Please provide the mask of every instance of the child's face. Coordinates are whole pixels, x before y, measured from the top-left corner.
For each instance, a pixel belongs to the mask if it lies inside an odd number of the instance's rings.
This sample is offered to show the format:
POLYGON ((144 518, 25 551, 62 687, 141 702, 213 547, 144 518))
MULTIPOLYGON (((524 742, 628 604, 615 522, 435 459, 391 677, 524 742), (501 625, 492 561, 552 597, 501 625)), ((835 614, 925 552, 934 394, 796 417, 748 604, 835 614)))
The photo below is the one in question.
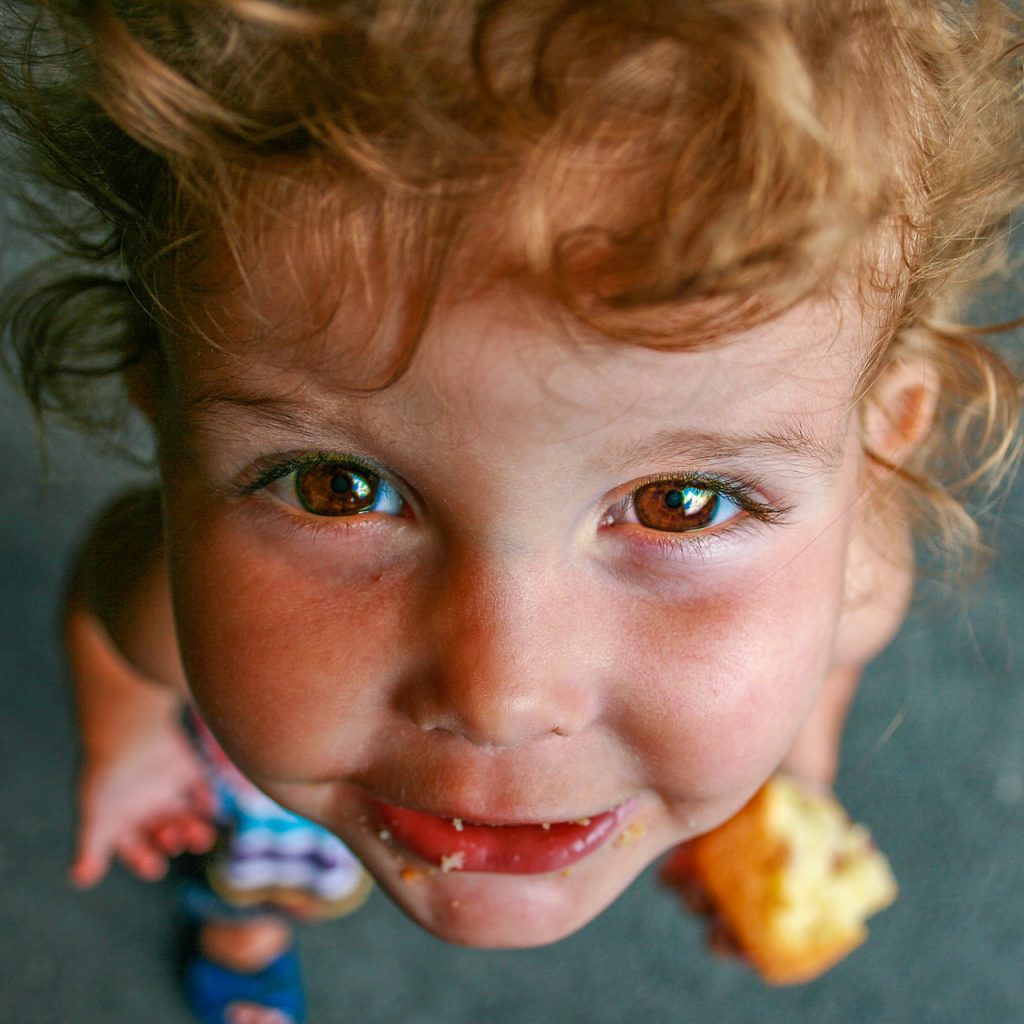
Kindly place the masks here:
MULTIPOLYGON (((591 919, 661 852, 733 814, 784 758, 830 667, 843 620, 843 594, 862 464, 851 401, 872 331, 854 309, 804 305, 777 322, 707 350, 665 353, 621 344, 567 345, 526 296, 508 288, 438 310, 408 372, 389 388, 353 397, 347 386, 353 355, 344 310, 324 332, 285 347, 229 345, 226 353, 186 338, 171 345, 171 376, 159 415, 172 579, 183 656, 197 702, 231 756, 275 798, 340 834, 400 904, 425 927, 448 940, 475 945, 531 945, 558 939, 591 919), (429 868, 447 852, 446 871, 429 868), (594 844, 578 860, 580 838, 594 844)), ((242 303, 217 314, 242 329, 249 314, 242 303)))

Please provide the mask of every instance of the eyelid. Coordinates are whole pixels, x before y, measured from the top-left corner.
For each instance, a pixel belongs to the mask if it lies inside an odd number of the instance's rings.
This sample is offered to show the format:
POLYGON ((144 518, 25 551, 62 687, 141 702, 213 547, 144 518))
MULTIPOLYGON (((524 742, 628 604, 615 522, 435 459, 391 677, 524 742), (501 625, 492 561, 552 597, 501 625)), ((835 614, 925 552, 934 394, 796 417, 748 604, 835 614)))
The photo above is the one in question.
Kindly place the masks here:
POLYGON ((794 506, 770 501, 764 498, 762 486, 750 479, 737 476, 725 477, 702 471, 687 470, 677 473, 654 474, 629 483, 627 492, 615 502, 603 521, 605 525, 636 527, 638 539, 644 535, 644 542, 676 556, 697 554, 702 558, 708 557, 716 543, 735 539, 741 530, 756 528, 757 524, 777 524, 787 522, 794 506), (648 527, 638 522, 627 522, 621 518, 635 503, 636 495, 649 485, 669 482, 687 487, 714 491, 738 508, 739 512, 725 523, 693 530, 669 531, 648 527))
POLYGON ((247 496, 265 488, 277 480, 307 466, 323 462, 334 462, 360 468, 378 477, 396 490, 401 491, 391 475, 384 468, 361 456, 326 450, 322 451, 307 451, 291 455, 285 454, 257 459, 245 472, 238 486, 239 496, 247 496))
POLYGON ((361 525, 382 519, 403 520, 416 513, 404 485, 400 486, 388 472, 373 461, 361 456, 324 450, 320 451, 303 451, 293 455, 283 453, 258 459, 245 470, 233 489, 234 496, 241 498, 255 496, 273 500, 274 505, 288 507, 292 526, 322 532, 326 530, 341 531, 350 530, 357 519, 361 525), (377 482, 373 507, 328 511, 311 508, 299 491, 299 473, 322 464, 339 466, 353 475, 375 477, 377 482), (286 489, 284 494, 278 490, 282 483, 286 489))
POLYGON ((631 507, 638 492, 651 484, 672 482, 684 487, 714 491, 731 500, 744 510, 757 518, 773 521, 781 520, 793 511, 793 506, 775 503, 758 496, 762 493, 761 485, 754 481, 740 476, 724 477, 702 471, 690 471, 656 474, 633 481, 628 486, 628 492, 618 501, 622 508, 631 507))

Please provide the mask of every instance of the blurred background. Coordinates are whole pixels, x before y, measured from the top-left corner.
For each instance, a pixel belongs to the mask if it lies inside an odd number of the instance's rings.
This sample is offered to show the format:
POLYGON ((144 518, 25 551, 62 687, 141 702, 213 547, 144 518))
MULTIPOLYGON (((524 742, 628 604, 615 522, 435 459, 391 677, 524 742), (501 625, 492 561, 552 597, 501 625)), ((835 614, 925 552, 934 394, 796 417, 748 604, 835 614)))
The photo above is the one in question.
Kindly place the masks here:
MULTIPOLYGON (((1024 1015, 1024 492, 1018 483, 993 511, 998 557, 981 584, 968 590, 926 586, 921 607, 892 647, 869 671, 851 718, 838 790, 852 815, 868 824, 892 862, 903 891, 894 907, 872 921, 869 943, 822 979, 795 989, 769 990, 744 968, 705 951, 700 923, 689 917, 650 871, 602 917, 575 936, 552 947, 529 951, 474 951, 449 947, 412 926, 379 892, 350 919, 306 928, 301 934, 313 1024, 615 1024, 634 1022, 829 1024, 1020 1024, 1024 1015)), ((182 935, 173 883, 145 885, 117 868, 94 892, 75 893, 64 880, 71 853, 76 752, 67 679, 58 643, 59 602, 70 551, 92 516, 116 491, 146 474, 57 427, 42 438, 24 401, 7 380, 0 383, 0 926, 0 1020, 7 1024, 189 1022, 178 984, 182 935)), ((39 255, 30 232, 18 229, 7 206, 0 222, 0 281, 7 280, 39 255)), ((1024 309, 1015 280, 980 301, 976 318, 1001 318, 1024 309)))

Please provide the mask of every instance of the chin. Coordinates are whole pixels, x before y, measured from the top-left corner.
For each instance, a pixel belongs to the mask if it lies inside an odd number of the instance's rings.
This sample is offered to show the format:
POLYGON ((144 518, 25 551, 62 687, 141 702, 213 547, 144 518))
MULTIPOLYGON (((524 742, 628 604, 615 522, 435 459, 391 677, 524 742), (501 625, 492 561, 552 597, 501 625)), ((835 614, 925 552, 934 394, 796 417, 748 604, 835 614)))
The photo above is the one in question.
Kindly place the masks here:
POLYGON ((477 948, 528 948, 548 945, 570 936, 595 918, 627 888, 646 863, 632 864, 624 871, 611 873, 593 870, 599 865, 578 865, 568 871, 539 875, 520 875, 466 872, 443 873, 427 868, 388 869, 378 874, 378 880, 398 906, 419 925, 439 939, 456 945, 477 948))

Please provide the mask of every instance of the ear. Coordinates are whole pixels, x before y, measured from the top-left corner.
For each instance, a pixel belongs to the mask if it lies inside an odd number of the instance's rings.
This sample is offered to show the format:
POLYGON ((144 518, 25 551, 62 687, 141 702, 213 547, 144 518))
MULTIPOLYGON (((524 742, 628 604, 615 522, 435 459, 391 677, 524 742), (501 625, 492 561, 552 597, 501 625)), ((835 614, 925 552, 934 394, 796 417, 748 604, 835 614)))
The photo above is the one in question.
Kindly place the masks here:
MULTIPOLYGON (((887 516, 891 496, 881 495, 870 501, 859 502, 859 513, 853 517, 847 554, 843 611, 833 655, 832 670, 839 672, 858 671, 890 642, 906 615, 913 591, 913 544, 906 516, 887 516)), ((864 449, 897 468, 907 462, 927 437, 934 421, 941 378, 931 361, 917 353, 900 354, 880 373, 861 406, 861 439, 864 449)), ((884 471, 869 465, 863 484, 870 491, 884 480, 884 471)))
POLYGON ((862 410, 862 439, 865 448, 889 463, 898 466, 904 464, 914 453, 928 435, 934 421, 940 383, 939 375, 931 361, 920 355, 899 356, 884 369, 863 400, 862 410))

